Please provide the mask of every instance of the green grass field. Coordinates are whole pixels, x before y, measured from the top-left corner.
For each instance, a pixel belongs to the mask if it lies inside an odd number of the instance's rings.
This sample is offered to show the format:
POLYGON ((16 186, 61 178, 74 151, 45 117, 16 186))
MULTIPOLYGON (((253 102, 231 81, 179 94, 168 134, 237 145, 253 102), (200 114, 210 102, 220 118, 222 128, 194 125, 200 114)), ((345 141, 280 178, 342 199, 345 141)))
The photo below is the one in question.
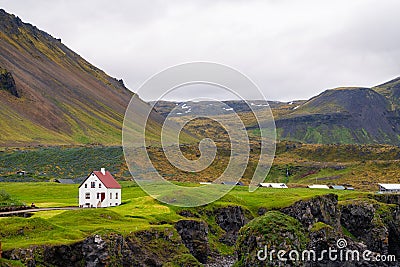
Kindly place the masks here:
MULTIPOLYGON (((122 205, 117 207, 98 209, 84 209, 64 211, 48 211, 36 212, 31 218, 13 217, 0 217, 0 237, 4 250, 42 244, 66 244, 76 242, 94 233, 105 233, 112 232, 124 234, 155 227, 160 228, 169 227, 177 221, 184 218, 176 213, 183 209, 188 209, 197 214, 206 221, 210 220, 203 211, 212 210, 219 207, 233 205, 239 205, 256 217, 258 209, 262 207, 271 210, 282 208, 302 199, 307 199, 314 196, 335 192, 341 201, 366 197, 369 193, 365 192, 349 191, 313 190, 304 188, 276 189, 260 188, 253 193, 249 193, 247 187, 237 187, 221 199, 209 205, 196 208, 179 208, 163 204, 146 195, 141 189, 132 182, 122 182, 122 205)), ((78 185, 65 185, 54 183, 0 183, 0 190, 4 190, 14 198, 29 204, 33 202, 39 207, 78 206, 78 185)))

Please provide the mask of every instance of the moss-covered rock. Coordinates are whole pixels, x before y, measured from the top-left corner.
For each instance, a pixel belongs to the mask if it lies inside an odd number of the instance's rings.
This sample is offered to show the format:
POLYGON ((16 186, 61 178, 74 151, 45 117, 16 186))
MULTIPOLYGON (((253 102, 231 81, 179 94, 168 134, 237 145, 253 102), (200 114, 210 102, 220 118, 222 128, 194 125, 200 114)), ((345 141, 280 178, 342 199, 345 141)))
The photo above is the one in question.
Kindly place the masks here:
POLYGON ((210 251, 208 240, 208 229, 207 224, 202 221, 196 220, 180 220, 174 225, 181 238, 183 242, 193 256, 202 263, 206 263, 207 261, 208 255, 210 251))
POLYGON ((167 228, 163 229, 150 229, 129 234, 125 236, 118 234, 97 235, 89 237, 82 241, 70 245, 50 246, 34 246, 24 249, 16 249, 4 252, 4 257, 8 259, 20 261, 27 266, 58 266, 62 267, 99 266, 162 266, 168 263, 174 266, 180 262, 186 262, 191 264, 181 266, 199 266, 198 261, 193 257, 188 257, 189 252, 182 242, 181 238, 173 228, 167 228))
POLYGON ((326 224, 330 225, 335 228, 339 228, 340 222, 340 215, 339 211, 337 207, 338 201, 337 195, 333 194, 326 194, 328 195, 318 196, 308 200, 302 200, 297 202, 291 206, 286 208, 282 209, 282 212, 299 220, 306 229, 310 229, 317 222, 322 222, 326 224))
POLYGON ((234 245, 237 239, 238 233, 241 227, 243 227, 249 220, 247 217, 252 217, 248 212, 247 216, 246 216, 245 211, 242 207, 238 206, 229 206, 225 207, 219 208, 214 211, 215 219, 216 223, 225 231, 225 234, 221 237, 220 241, 228 245, 234 245))
MULTIPOLYGON (((255 219, 250 222, 240 230, 236 246, 236 250, 238 257, 238 261, 235 266, 282 266, 283 262, 278 260, 276 256, 276 251, 272 260, 270 260, 269 253, 273 251, 285 250, 286 251, 294 250, 301 251, 306 248, 307 242, 307 234, 299 221, 289 216, 277 211, 271 211, 262 216, 255 219), (268 256, 266 260, 259 260, 258 255, 262 258, 265 254, 267 248, 268 256), (262 249, 263 253, 259 253, 262 249)), ((287 266, 296 266, 299 262, 294 262, 286 261, 287 266)))
POLYGON ((352 236, 368 245, 368 249, 384 254, 388 254, 390 249, 391 251, 393 247, 399 248, 398 242, 393 242, 393 237, 399 237, 400 231, 399 225, 396 221, 396 210, 398 210, 398 206, 390 205, 371 200, 365 199, 365 200, 342 203, 341 208, 341 225, 346 228, 352 236))

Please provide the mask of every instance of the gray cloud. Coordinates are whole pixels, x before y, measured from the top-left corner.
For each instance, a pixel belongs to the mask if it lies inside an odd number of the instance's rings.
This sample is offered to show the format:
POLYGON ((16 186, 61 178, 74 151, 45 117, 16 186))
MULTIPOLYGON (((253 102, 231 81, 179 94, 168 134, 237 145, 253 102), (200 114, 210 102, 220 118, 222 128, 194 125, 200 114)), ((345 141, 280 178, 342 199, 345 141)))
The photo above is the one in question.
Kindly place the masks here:
POLYGON ((306 99, 326 89, 341 86, 372 86, 400 75, 400 36, 398 32, 400 17, 396 13, 400 8, 400 2, 396 0, 386 0, 320 1, 316 0, 224 1, 116 1, 95 0, 75 1, 28 0, 22 1, 0 0, 0 5, 7 11, 15 14, 57 37, 61 37, 64 43, 91 62, 117 78, 123 78, 126 84, 134 91, 149 77, 167 67, 189 61, 211 61, 229 65, 243 72, 257 83, 268 99, 279 100, 306 99))

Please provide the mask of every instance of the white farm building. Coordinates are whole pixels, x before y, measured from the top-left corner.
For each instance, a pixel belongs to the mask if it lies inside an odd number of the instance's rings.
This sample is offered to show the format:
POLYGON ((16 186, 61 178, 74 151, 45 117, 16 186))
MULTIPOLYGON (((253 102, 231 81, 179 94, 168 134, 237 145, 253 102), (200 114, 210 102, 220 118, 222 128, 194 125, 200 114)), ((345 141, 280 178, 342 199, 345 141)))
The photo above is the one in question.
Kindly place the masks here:
POLYGON ((379 186, 379 192, 386 193, 400 193, 400 184, 378 184, 379 186))
POLYGON ((321 185, 316 184, 312 185, 308 185, 307 187, 311 189, 330 189, 329 186, 325 185, 321 185))
POLYGON ((116 181, 109 171, 105 171, 105 169, 101 167, 101 171, 94 171, 83 181, 79 187, 79 207, 86 208, 98 208, 115 206, 119 206, 121 203, 121 188, 120 184, 116 181))
POLYGON ((259 186, 262 187, 276 188, 280 189, 284 189, 288 188, 286 184, 284 183, 260 183, 259 186))

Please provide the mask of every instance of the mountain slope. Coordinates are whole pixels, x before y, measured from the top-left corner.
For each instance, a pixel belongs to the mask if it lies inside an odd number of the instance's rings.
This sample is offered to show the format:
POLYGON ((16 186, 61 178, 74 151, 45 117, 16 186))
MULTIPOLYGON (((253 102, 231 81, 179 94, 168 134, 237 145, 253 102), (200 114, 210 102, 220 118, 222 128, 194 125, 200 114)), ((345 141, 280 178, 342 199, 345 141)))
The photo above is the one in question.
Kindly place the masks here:
MULTIPOLYGON (((116 80, 91 64, 62 44, 61 40, 57 39, 29 24, 22 22, 18 17, 11 15, 0 9, 0 145, 65 144, 86 144, 90 143, 113 144, 121 144, 121 128, 126 108, 133 94, 126 88, 121 80, 116 80)), ((162 116, 153 113, 150 121, 151 129, 160 129, 160 124, 163 120, 162 116)))
POLYGON ((391 102, 391 106, 392 110, 399 109, 400 107, 400 77, 399 77, 380 85, 373 87, 372 89, 388 98, 391 102))
POLYGON ((280 139, 287 139, 298 140, 310 143, 380 143, 399 144, 400 126, 396 112, 391 110, 391 100, 369 88, 338 88, 331 90, 327 90, 294 109, 288 114, 276 119, 277 131, 280 139))

